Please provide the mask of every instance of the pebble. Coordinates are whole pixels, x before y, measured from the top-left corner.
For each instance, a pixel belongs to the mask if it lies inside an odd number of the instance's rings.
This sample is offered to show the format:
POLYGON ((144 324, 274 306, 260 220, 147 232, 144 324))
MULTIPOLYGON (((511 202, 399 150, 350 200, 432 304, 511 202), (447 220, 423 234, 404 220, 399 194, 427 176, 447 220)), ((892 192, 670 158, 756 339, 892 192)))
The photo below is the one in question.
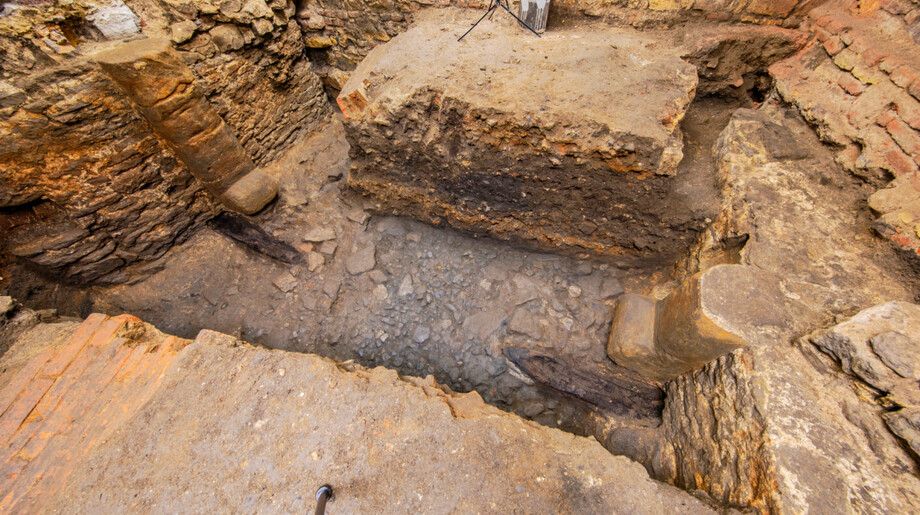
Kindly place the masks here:
POLYGON ((323 226, 321 227, 316 227, 307 232, 303 237, 304 241, 317 243, 335 239, 336 238, 336 234, 333 228, 328 226, 323 226))
POLYGON ((402 297, 407 296, 414 293, 413 286, 412 276, 408 273, 403 279, 400 284, 398 290, 397 295, 402 297))
POLYGON ((571 285, 567 288, 569 296, 573 298, 577 298, 581 296, 583 290, 579 287, 574 285, 571 285))
POLYGON ((310 272, 314 272, 325 264, 325 259, 323 255, 319 253, 315 252, 310 252, 307 256, 308 268, 310 272))
POLYGON ((387 276, 382 270, 376 269, 368 273, 368 277, 377 284, 381 284, 387 281, 387 276))
POLYGON ((274 279, 272 282, 278 289, 284 292, 290 292, 297 284, 297 279, 292 275, 289 272, 285 271, 274 279))
POLYGON ((426 326, 417 326, 414 332, 413 339, 415 342, 420 344, 426 342, 430 337, 430 329, 426 326))
POLYGON ((319 252, 326 255, 330 256, 334 255, 337 248, 338 244, 335 240, 329 240, 322 243, 319 248, 319 252))
POLYGON ((373 291, 374 296, 379 300, 383 300, 387 299, 389 295, 386 287, 382 284, 378 284, 373 291))
POLYGON ((376 249, 374 243, 369 243, 356 251, 347 258, 345 264, 347 270, 350 274, 355 275, 372 270, 376 265, 376 260, 375 255, 376 249))

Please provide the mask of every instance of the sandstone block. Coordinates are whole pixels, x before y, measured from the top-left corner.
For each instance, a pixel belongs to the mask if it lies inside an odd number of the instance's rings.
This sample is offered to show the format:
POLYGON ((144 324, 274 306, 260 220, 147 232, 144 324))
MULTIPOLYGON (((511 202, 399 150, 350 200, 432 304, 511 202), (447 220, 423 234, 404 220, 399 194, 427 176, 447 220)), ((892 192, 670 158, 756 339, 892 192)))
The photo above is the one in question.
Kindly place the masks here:
POLYGON ((166 39, 144 39, 122 45, 114 49, 97 54, 95 58, 107 74, 122 88, 154 130, 198 179, 230 209, 247 214, 256 213, 277 195, 278 183, 260 170, 256 170, 252 160, 225 122, 207 102, 195 83, 193 74, 166 39))
POLYGON ((650 42, 640 33, 613 28, 580 30, 576 39, 562 30, 537 39, 511 24, 485 23, 459 43, 455 15, 450 11, 421 17, 416 26, 372 51, 351 76, 337 99, 345 116, 346 134, 352 146, 353 168, 347 184, 379 202, 379 209, 545 248, 592 252, 617 258, 677 256, 683 231, 694 232, 698 221, 670 191, 682 152, 682 138, 678 125, 695 93, 697 79, 694 67, 680 59, 678 52, 646 47, 650 42), (585 220, 597 226, 585 234, 585 220))
POLYGON ((613 319, 607 351, 610 358, 620 365, 652 378, 664 381, 698 368, 736 349, 746 346, 746 340, 752 333, 767 327, 778 327, 784 324, 785 302, 777 281, 772 275, 752 267, 741 265, 717 265, 688 279, 665 299, 656 304, 651 299, 636 295, 624 295, 618 303, 613 319))

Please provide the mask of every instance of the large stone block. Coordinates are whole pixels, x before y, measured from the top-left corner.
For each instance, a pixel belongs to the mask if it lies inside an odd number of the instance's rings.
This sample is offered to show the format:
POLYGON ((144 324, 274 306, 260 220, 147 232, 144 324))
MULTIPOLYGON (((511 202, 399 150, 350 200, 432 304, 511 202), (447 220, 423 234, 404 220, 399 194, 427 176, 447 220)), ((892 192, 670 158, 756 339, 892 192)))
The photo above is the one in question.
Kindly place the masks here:
POLYGON ((372 51, 347 81, 338 100, 343 112, 354 161, 348 184, 377 201, 382 210, 551 249, 567 249, 623 259, 671 259, 679 254, 702 224, 671 189, 682 153, 682 139, 678 125, 694 96, 697 79, 694 67, 638 32, 610 28, 552 32, 539 39, 502 18, 484 23, 458 43, 470 16, 441 11, 423 16, 413 28, 372 51))
POLYGON ((785 302, 777 279, 768 273, 749 266, 739 265, 717 265, 689 278, 667 297, 658 303, 649 298, 637 295, 625 295, 619 299, 614 315, 607 351, 609 357, 620 365, 652 378, 664 381, 701 367, 720 357, 746 345, 744 333, 751 328, 779 327, 784 323, 785 302))

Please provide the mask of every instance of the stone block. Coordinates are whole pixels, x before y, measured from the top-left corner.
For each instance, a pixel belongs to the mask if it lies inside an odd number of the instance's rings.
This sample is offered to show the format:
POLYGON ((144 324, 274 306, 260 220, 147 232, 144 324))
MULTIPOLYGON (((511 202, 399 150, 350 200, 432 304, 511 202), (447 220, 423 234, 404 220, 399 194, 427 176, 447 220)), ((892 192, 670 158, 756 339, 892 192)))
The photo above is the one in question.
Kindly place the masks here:
POLYGON ((786 314, 784 297, 774 276, 757 268, 741 265, 717 265, 689 278, 657 305, 650 299, 636 295, 625 295, 620 299, 615 312, 607 349, 609 357, 620 365, 657 380, 666 381, 702 366, 736 349, 746 346, 746 339, 763 328, 783 326, 786 314))
POLYGON ((578 36, 557 31, 536 39, 513 24, 495 20, 480 26, 462 41, 457 42, 455 12, 430 13, 408 31, 374 49, 349 78, 338 98, 352 150, 353 166, 347 184, 378 202, 378 209, 549 249, 592 253, 617 259, 674 258, 700 223, 670 191, 682 152, 682 138, 678 125, 694 95, 697 79, 694 67, 680 59, 679 52, 656 48, 641 33, 615 28, 579 29, 578 36), (581 230, 586 219, 598 227, 588 235, 581 230))
POLYGON ((610 358, 620 365, 643 374, 649 377, 655 377, 659 376, 654 357, 656 353, 655 329, 656 304, 653 299, 639 295, 626 293, 619 297, 614 313, 609 340, 607 346, 607 353, 610 358))

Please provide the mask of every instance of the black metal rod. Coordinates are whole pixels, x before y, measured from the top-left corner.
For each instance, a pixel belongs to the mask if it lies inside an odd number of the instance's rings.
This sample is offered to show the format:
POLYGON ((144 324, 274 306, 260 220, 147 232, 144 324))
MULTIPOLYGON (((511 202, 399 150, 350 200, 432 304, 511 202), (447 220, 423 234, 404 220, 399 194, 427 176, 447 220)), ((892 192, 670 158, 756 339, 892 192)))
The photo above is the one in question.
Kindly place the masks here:
POLYGON ((324 515, 327 501, 332 497, 332 488, 328 485, 322 485, 316 493, 315 498, 317 503, 316 506, 315 515, 324 515))
POLYGON ((487 16, 494 11, 496 7, 494 3, 490 2, 490 5, 487 11, 457 40, 460 41, 467 35, 487 16))

